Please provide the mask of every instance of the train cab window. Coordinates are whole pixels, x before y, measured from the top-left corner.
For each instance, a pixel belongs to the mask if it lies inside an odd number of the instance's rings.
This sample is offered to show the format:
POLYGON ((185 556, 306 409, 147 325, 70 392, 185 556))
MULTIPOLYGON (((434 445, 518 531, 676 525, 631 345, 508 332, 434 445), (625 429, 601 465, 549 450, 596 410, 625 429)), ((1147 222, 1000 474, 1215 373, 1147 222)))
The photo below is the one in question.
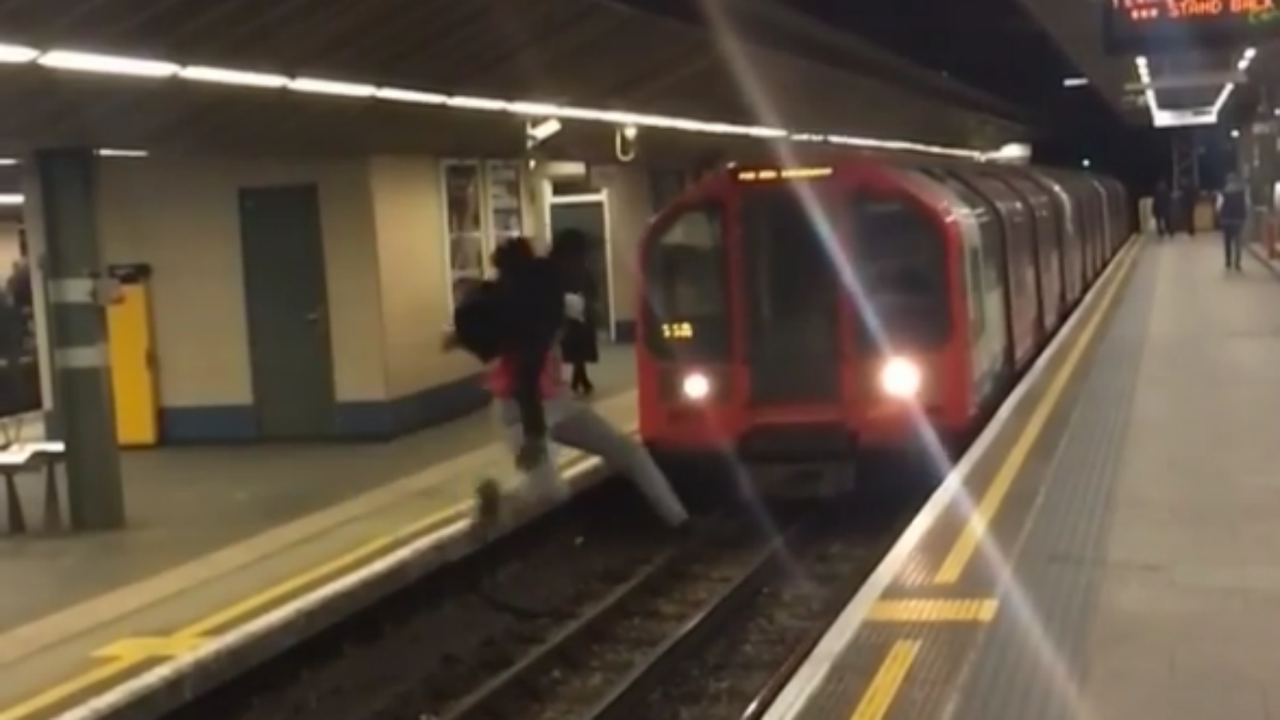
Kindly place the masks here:
POLYGON ((728 355, 728 297, 723 213, 718 205, 706 205, 688 209, 664 227, 647 245, 644 265, 646 289, 644 308, 646 315, 647 338, 650 348, 662 356, 678 353, 706 359, 728 355))
POLYGON ((851 211, 853 264, 867 307, 858 308, 861 325, 862 347, 875 347, 877 338, 870 332, 873 325, 883 328, 890 342, 923 349, 934 349, 946 343, 951 333, 947 241, 944 230, 926 208, 911 197, 902 194, 867 190, 854 195, 851 211))

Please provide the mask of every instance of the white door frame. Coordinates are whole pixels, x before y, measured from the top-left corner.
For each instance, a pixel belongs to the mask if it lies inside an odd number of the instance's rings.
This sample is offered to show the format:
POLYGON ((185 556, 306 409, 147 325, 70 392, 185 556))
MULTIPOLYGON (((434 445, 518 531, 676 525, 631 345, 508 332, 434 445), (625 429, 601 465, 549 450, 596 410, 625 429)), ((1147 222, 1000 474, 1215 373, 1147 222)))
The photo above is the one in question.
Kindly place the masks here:
POLYGON ((593 193, 554 195, 550 190, 550 183, 548 183, 547 201, 544 205, 544 225, 550 235, 551 221, 551 207, 557 205, 579 205, 599 203, 602 208, 607 291, 608 335, 612 342, 616 342, 616 333, 613 254, 612 241, 610 231, 611 225, 610 206, 607 188, 593 193))

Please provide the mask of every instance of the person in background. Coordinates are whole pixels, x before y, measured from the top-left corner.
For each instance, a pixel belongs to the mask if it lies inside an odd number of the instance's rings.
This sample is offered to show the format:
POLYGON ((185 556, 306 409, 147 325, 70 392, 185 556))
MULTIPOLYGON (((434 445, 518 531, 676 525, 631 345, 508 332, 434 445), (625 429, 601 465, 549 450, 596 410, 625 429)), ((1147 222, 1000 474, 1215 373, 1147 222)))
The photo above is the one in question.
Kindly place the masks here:
POLYGON ((1175 184, 1170 188, 1169 211, 1169 231, 1172 238, 1184 232, 1189 232, 1189 225, 1186 225, 1185 211, 1187 203, 1187 190, 1179 184, 1175 184))
POLYGON ((584 311, 581 318, 570 318, 566 323, 560 345, 563 361, 571 366, 570 390, 578 395, 587 397, 595 391, 587 371, 587 365, 597 363, 599 356, 595 308, 598 292, 590 270, 588 259, 589 241, 586 235, 578 230, 571 229, 560 232, 553 238, 550 254, 551 259, 560 268, 566 292, 580 296, 584 302, 584 311))
POLYGON ((1162 239, 1172 235, 1171 219, 1172 205, 1172 194, 1166 182, 1162 180, 1158 183, 1153 196, 1152 209, 1157 231, 1157 237, 1162 239))
MULTIPOLYGON (((497 277, 476 290, 472 299, 488 302, 495 309, 486 313, 501 336, 487 375, 487 385, 495 399, 496 411, 508 444, 514 449, 518 467, 528 472, 527 481, 539 497, 560 497, 564 492, 558 466, 548 449, 549 440, 601 457, 609 468, 630 478, 657 513, 671 527, 685 526, 690 516, 669 482, 645 449, 619 431, 587 405, 573 400, 565 391, 556 343, 566 317, 582 317, 585 303, 580 296, 565 293, 555 260, 536 256, 531 242, 522 237, 503 242, 492 254, 497 277)), ((491 353, 474 351, 465 339, 482 334, 462 325, 486 314, 455 312, 455 331, 445 336, 445 349, 467 348, 484 361, 491 353)), ((477 488, 477 505, 483 519, 496 513, 500 494, 495 481, 487 480, 477 488)))
POLYGON ((1217 209, 1223 240, 1225 259, 1225 267, 1229 270, 1242 271, 1242 259, 1243 235, 1249 212, 1248 189, 1235 173, 1229 173, 1222 191, 1217 198, 1217 209))

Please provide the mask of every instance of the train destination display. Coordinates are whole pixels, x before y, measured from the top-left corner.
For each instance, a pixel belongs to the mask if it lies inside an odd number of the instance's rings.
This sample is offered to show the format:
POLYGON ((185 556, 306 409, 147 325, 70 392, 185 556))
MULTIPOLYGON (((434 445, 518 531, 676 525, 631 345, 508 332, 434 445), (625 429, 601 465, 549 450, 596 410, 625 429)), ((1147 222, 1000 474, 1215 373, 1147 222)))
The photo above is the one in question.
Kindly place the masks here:
POLYGON ((1104 19, 1108 49, 1113 54, 1153 54, 1183 52, 1192 48, 1210 46, 1218 47, 1261 42, 1280 37, 1280 0, 1105 0, 1101 3, 1105 13, 1104 19))

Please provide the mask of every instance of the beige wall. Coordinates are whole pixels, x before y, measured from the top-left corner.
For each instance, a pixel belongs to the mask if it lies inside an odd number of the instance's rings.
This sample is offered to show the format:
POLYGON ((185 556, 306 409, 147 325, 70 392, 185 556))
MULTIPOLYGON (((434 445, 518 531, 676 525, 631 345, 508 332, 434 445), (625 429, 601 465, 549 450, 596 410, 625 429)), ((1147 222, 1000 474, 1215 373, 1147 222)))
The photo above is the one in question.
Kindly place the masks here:
POLYGON ((653 213, 649 181, 644 168, 630 165, 615 165, 593 169, 592 176, 607 193, 611 258, 613 306, 616 321, 627 322, 634 320, 638 276, 637 251, 640 240, 653 213))
MULTIPOLYGON (((308 161, 195 158, 103 161, 100 186, 100 231, 107 262, 149 262, 154 266, 155 318, 163 405, 174 407, 251 403, 251 381, 244 302, 237 201, 238 188, 312 182, 319 184, 337 398, 341 401, 382 400, 407 396, 477 372, 478 366, 464 354, 442 354, 438 347, 441 329, 449 322, 447 260, 440 162, 424 156, 379 156, 308 161)), ((538 212, 526 202, 526 220, 532 223, 538 212)))
POLYGON ((16 221, 0 221, 0 279, 7 279, 11 272, 15 262, 21 258, 20 232, 22 225, 16 221))
MULTIPOLYGON (((344 402, 398 399, 468 376, 480 368, 466 355, 439 352, 440 331, 450 320, 448 271, 440 161, 423 156, 379 156, 371 158, 314 159, 307 162, 243 158, 173 157, 104 159, 99 166, 99 230, 105 263, 147 262, 155 269, 152 281, 161 404, 168 408, 250 405, 252 393, 237 202, 239 188, 308 183, 319 185, 337 399, 344 402)), ((647 185, 643 173, 618 167, 604 173, 609 191, 615 302, 622 318, 631 316, 635 243, 649 214, 647 185)), ((535 179, 526 176, 525 229, 534 236, 544 235, 545 212, 535 179)), ((34 252, 42 249, 38 189, 30 174, 26 179, 28 229, 34 252)), ((0 224, 0 268, 5 267, 6 228, 0 224)))
MULTIPOLYGON (((404 397, 477 372, 480 366, 464 353, 443 353, 438 349, 442 329, 451 322, 449 261, 447 247, 441 161, 428 156, 377 156, 370 160, 369 173, 377 235, 378 273, 383 297, 385 358, 390 398, 404 397)), ((524 186, 524 221, 526 232, 536 236, 541 232, 541 217, 531 192, 534 185, 526 175, 524 186)))
POLYGON ((243 187, 312 183, 318 184, 329 299, 328 315, 333 348, 336 397, 342 401, 386 399, 387 392, 382 343, 382 312, 378 282, 373 209, 364 159, 335 159, 306 162, 194 157, 105 160, 100 164, 99 231, 106 262, 147 262, 153 266, 154 318, 159 361, 160 400, 169 407, 251 404, 252 392, 240 244, 238 190, 243 187))
POLYGON ((384 312, 383 338, 389 397, 402 397, 477 371, 477 365, 463 353, 443 354, 438 347, 442 330, 451 321, 447 297, 449 285, 442 213, 443 202, 439 161, 422 156, 382 156, 373 158, 369 165, 377 243, 377 260, 384 312))

